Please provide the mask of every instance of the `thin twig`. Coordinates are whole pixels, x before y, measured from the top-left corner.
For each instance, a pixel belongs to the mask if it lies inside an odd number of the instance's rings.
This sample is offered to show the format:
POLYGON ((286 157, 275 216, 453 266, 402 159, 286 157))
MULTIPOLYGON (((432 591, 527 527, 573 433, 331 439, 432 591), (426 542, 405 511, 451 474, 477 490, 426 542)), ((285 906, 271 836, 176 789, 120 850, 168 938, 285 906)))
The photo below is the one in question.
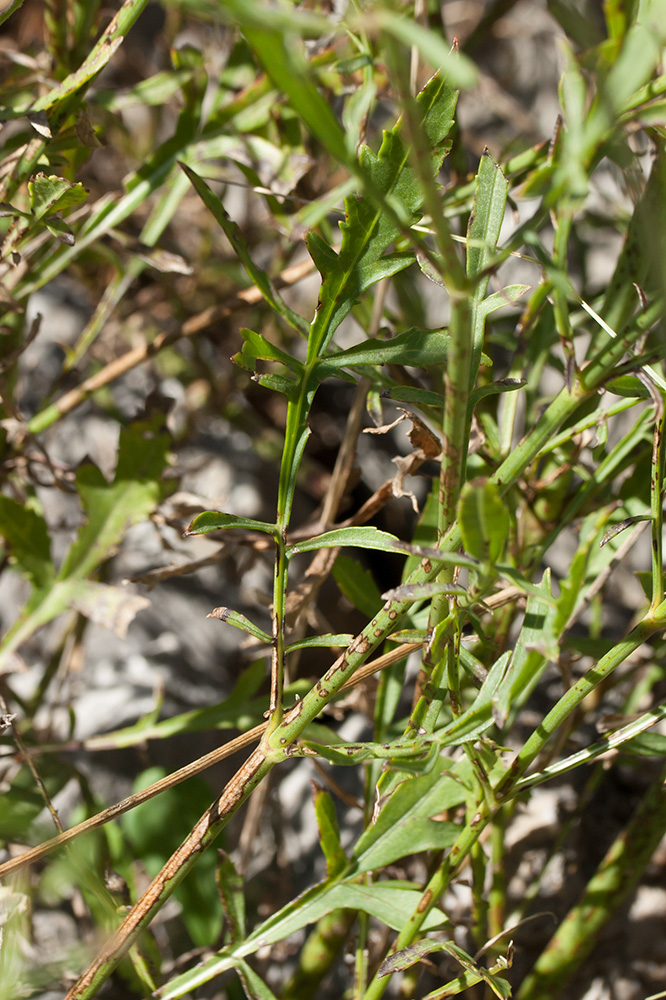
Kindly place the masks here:
POLYGON ((4 697, 0 693, 0 713, 11 729, 15 741, 32 774, 34 780, 44 800, 46 806, 58 831, 63 834, 63 826, 44 783, 34 762, 28 752, 19 729, 15 722, 14 716, 8 710, 4 697))
MULTIPOLYGON (((111 820, 163 792, 200 773, 260 739, 268 725, 264 722, 163 778, 49 840, 0 865, 0 877, 11 873, 43 857, 84 833, 98 828, 111 820)), ((359 668, 351 679, 341 688, 341 692, 351 689, 376 672, 405 657, 420 644, 403 644, 359 668)), ((34 752, 21 745, 21 751, 29 765, 34 752)))
MULTIPOLYGON (((72 411, 97 391, 181 339, 192 337, 221 319, 227 318, 244 305, 253 304, 261 300, 262 294, 257 287, 253 286, 239 292, 227 302, 207 309, 188 320, 177 330, 159 334, 153 340, 129 351, 109 363, 75 387, 61 396, 56 402, 35 415, 27 426, 30 433, 38 433, 72 411)), ((276 287, 283 287, 294 284, 311 272, 315 265, 309 260, 285 269, 276 281, 276 287)))

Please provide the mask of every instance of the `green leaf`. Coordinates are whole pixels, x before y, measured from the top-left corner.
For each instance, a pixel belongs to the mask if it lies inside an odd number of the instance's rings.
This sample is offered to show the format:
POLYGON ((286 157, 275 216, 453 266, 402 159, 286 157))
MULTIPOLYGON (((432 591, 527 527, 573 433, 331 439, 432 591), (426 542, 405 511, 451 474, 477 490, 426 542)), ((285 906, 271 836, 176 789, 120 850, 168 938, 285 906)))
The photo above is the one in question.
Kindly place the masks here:
POLYGON ((430 636, 430 632, 425 629, 402 629, 396 632, 392 633, 388 636, 389 640, 397 643, 421 645, 427 642, 430 636))
POLYGON ((186 536, 204 533, 222 529, 235 528, 257 531, 273 535, 275 534, 275 525, 251 519, 219 512, 207 511, 196 516, 183 534, 186 536))
POLYGON ((303 372, 303 364, 295 358, 278 348, 261 335, 251 330, 244 328, 240 331, 244 341, 241 351, 233 356, 232 360, 241 367, 252 371, 256 370, 256 363, 257 359, 269 360, 281 363, 298 376, 303 372))
POLYGON ((482 300, 480 306, 480 310, 486 317, 495 311, 503 307, 511 305, 515 302, 534 286, 523 284, 514 284, 505 287, 499 291, 494 293, 482 300))
POLYGON ((237 971, 243 985, 243 989, 248 1000, 277 1000, 275 995, 261 977, 244 961, 237 962, 237 971))
MULTIPOLYGON (((221 702, 192 710, 157 721, 152 711, 132 725, 90 739, 88 745, 92 748, 120 748, 142 744, 149 740, 169 738, 179 734, 218 729, 249 729, 261 722, 267 705, 266 697, 258 694, 265 680, 266 670, 264 660, 258 659, 242 671, 230 695, 221 702)), ((299 681, 289 686, 285 693, 286 698, 303 695, 310 688, 306 681, 299 681)))
POLYGON ((297 401, 299 394, 299 384, 295 380, 276 374, 256 374, 252 376, 252 380, 263 387, 276 392, 284 394, 291 403, 297 401))
POLYGON ((313 781, 313 789, 315 809, 321 847, 326 859, 327 873, 329 877, 334 877, 341 873, 347 866, 347 859, 341 844, 340 833, 332 797, 329 792, 313 781))
MULTIPOLYGON (((47 623, 71 606, 78 606, 84 614, 87 608, 97 609, 99 602, 96 598, 86 604, 86 578, 95 572, 115 550, 127 527, 146 519, 166 492, 161 478, 168 459, 168 435, 160 430, 157 423, 137 423, 121 430, 116 474, 112 483, 108 483, 100 471, 91 464, 82 465, 77 472, 77 488, 87 519, 70 548, 55 579, 33 565, 32 572, 37 572, 39 581, 22 610, 21 616, 5 636, 0 647, 0 663, 39 627, 47 623)), ((37 539, 42 558, 45 551, 42 529, 37 529, 37 539)))
POLYGON ((286 550, 287 559, 297 554, 322 548, 345 547, 364 548, 389 552, 404 551, 405 547, 396 536, 373 527, 351 527, 331 530, 320 535, 289 545, 286 550))
POLYGON ((81 578, 89 573, 111 554, 127 527, 146 518, 165 494, 161 478, 168 461, 169 435, 159 429, 156 423, 141 422, 121 429, 117 467, 113 482, 109 484, 98 469, 91 464, 81 466, 77 473, 77 489, 88 518, 70 549, 58 575, 59 581, 74 576, 81 578))
MULTIPOLYGON (((342 241, 339 253, 334 255, 329 250, 323 251, 320 241, 310 241, 314 259, 323 276, 319 305, 310 333, 308 360, 313 361, 322 356, 337 328, 349 312, 362 291, 386 274, 382 256, 406 224, 417 219, 423 204, 423 194, 419 181, 409 164, 409 147, 401 138, 402 126, 399 121, 391 132, 385 132, 378 155, 366 147, 360 150, 358 170, 364 185, 362 196, 348 198, 345 203, 346 219, 341 225, 342 241)), ((452 126, 457 93, 436 75, 417 98, 422 125, 431 153, 432 174, 436 177, 447 150, 446 137, 452 126)), ((391 268, 395 262, 393 258, 388 260, 391 268)))
POLYGON ((506 378, 480 387, 470 394, 469 406, 472 411, 478 402, 485 397, 502 393, 514 391, 521 388, 527 384, 527 380, 521 379, 506 378))
POLYGON ((332 763, 341 766, 354 765, 375 759, 382 760, 400 761, 402 767, 407 761, 412 765, 409 770, 414 770, 414 763, 417 770, 422 770, 429 765, 433 749, 432 742, 421 740, 380 744, 371 742, 353 743, 336 742, 332 744, 325 744, 309 739, 301 739, 302 745, 332 763))
MULTIPOLYGON (((381 965, 377 975, 381 977, 404 971, 421 961, 429 954, 442 951, 452 956, 465 970, 464 988, 471 987, 475 982, 485 981, 494 994, 502 1000, 511 996, 511 987, 507 980, 496 976, 490 971, 477 964, 467 952, 452 942, 448 941, 439 941, 425 938, 389 956, 381 965)), ((462 991, 462 990, 436 990, 431 996, 449 996, 462 991)))
POLYGON ((360 344, 335 354, 326 356, 315 371, 321 366, 328 368, 351 367, 366 365, 401 364, 426 369, 444 364, 447 356, 449 337, 443 330, 424 330, 413 328, 388 341, 369 339, 360 344))
POLYGON ((96 105, 112 111, 119 111, 125 108, 138 105, 142 107, 149 106, 156 106, 160 107, 168 102, 171 97, 190 81, 193 75, 193 70, 185 68, 177 69, 173 68, 167 71, 161 71, 140 81, 136 86, 117 90, 96 89, 94 99, 96 105))
MULTIPOLYGON (((450 583, 433 581, 428 583, 420 584, 404 584, 385 592, 382 596, 383 600, 397 600, 399 601, 428 599, 439 594, 451 594, 462 595, 467 593, 466 589, 460 585, 450 583)), ((455 564, 454 559, 450 562, 455 564)))
POLYGON ((51 561, 50 540, 45 519, 33 508, 17 502, 0 494, 0 533, 10 551, 11 560, 36 588, 47 587, 56 575, 51 561))
POLYGON ((655 733, 641 733, 622 744, 620 748, 620 752, 643 757, 661 757, 666 756, 666 735, 655 733))
POLYGON ((73 246, 75 242, 75 237, 70 227, 58 216, 54 215, 50 215, 45 217, 43 221, 45 226, 52 235, 65 244, 69 246, 73 246))
POLYGON ((223 230, 238 257, 242 262, 254 285, 259 289, 267 303, 291 326, 302 335, 307 335, 308 323, 299 315, 289 308, 273 286, 267 274, 254 263, 241 230, 229 217, 220 199, 202 179, 189 167, 181 161, 180 166, 185 173, 206 206, 223 230))
POLYGON ((232 860, 226 852, 219 850, 218 855, 218 863, 216 877, 218 889, 224 910, 227 930, 233 943, 242 941, 246 935, 244 886, 242 877, 237 871, 232 860))
POLYGON ((464 548, 473 556, 486 565, 495 565, 504 551, 510 528, 510 518, 497 486, 489 481, 468 483, 462 489, 459 504, 459 516, 464 548))
POLYGON ((290 105, 306 126, 339 163, 348 162, 344 133, 328 102, 311 80, 302 45, 282 24, 269 25, 267 8, 263 8, 260 20, 252 18, 252 6, 237 0, 227 0, 227 6, 238 20, 249 43, 277 88, 288 96, 290 105))
POLYGON ((340 590, 350 603, 370 619, 375 615, 382 605, 382 599, 378 588, 370 571, 362 566, 358 561, 352 557, 340 554, 333 565, 333 576, 340 590))
POLYGON ((272 637, 266 632, 257 626, 242 614, 226 607, 220 607, 213 610, 207 617, 214 618, 227 623, 244 631, 268 645, 272 645, 272 637))
POLYGON ((614 378, 604 384, 604 388, 614 394, 625 397, 632 397, 645 399, 650 398, 650 394, 647 388, 636 376, 627 375, 614 378))
POLYGON ((28 183, 31 209, 35 218, 39 220, 56 212, 62 212, 81 204, 87 199, 89 193, 81 183, 74 184, 61 177, 40 172, 32 177, 28 183))
POLYGON ((436 70, 440 70, 451 85, 461 89, 467 89, 474 86, 478 79, 478 70, 469 58, 451 48, 442 35, 432 29, 424 27, 411 17, 402 16, 385 7, 378 9, 375 13, 383 29, 394 36, 401 43, 416 47, 424 58, 436 70))
POLYGON ((326 634, 318 636, 311 636, 294 642, 287 645, 285 649, 286 654, 293 652, 300 649, 319 647, 346 647, 351 643, 354 637, 353 633, 341 633, 339 634, 326 634))
MULTIPOLYGON (((503 303, 493 304, 494 297, 490 296, 490 306, 484 300, 489 278, 489 268, 497 257, 496 247, 504 217, 508 188, 508 182, 499 166, 486 151, 481 158, 476 178, 473 210, 469 220, 466 270, 468 277, 475 280, 471 303, 473 338, 473 357, 471 371, 474 380, 479 366, 483 344, 485 323, 488 313, 503 303)), ((517 298, 523 292, 516 292, 517 298)))
POLYGON ((449 772, 442 772, 441 764, 423 775, 411 777, 399 784, 392 793, 373 824, 365 830, 355 845, 352 856, 354 874, 382 867, 421 850, 442 849, 451 845, 459 834, 459 827, 455 824, 431 818, 465 801, 469 790, 457 774, 460 765, 454 765, 449 772))
MULTIPOLYGON (((173 1000, 193 991, 199 986, 208 982, 225 970, 235 967, 240 959, 252 954, 265 945, 273 944, 295 933, 334 910, 348 908, 362 910, 398 932, 403 927, 422 899, 423 891, 410 883, 386 881, 369 885, 360 885, 353 881, 345 880, 331 884, 327 881, 307 890, 261 924, 239 945, 224 949, 178 977, 160 989, 160 1000, 173 1000)), ((425 932, 448 924, 448 919, 440 909, 433 908, 424 920, 422 926, 425 932)))
MULTIPOLYGON (((359 910, 368 914, 394 930, 400 931, 423 898, 422 890, 408 882, 386 880, 368 885, 347 881, 340 883, 329 896, 329 904, 332 897, 338 900, 338 907, 359 910)), ((441 909, 434 908, 429 913, 422 926, 425 930, 428 924, 431 928, 449 925, 449 920, 441 909)))
POLYGON ((432 391, 411 386, 394 385, 389 388, 387 395, 391 399, 398 402, 404 402, 413 404, 421 408, 430 407, 437 407, 440 411, 444 404, 444 395, 432 391))
POLYGON ((463 713, 436 733, 437 740, 442 747, 463 743, 476 739, 494 723, 493 711, 504 694, 510 656, 510 651, 506 651, 493 665, 487 675, 472 705, 463 713))
MULTIPOLYGON (((25 843, 34 821, 45 808, 45 799, 35 784, 34 775, 25 764, 19 769, 8 788, 0 794, 0 841, 12 841, 25 843)), ((50 797, 56 795, 71 779, 73 775, 71 767, 51 757, 46 757, 39 761, 39 773, 50 797)))

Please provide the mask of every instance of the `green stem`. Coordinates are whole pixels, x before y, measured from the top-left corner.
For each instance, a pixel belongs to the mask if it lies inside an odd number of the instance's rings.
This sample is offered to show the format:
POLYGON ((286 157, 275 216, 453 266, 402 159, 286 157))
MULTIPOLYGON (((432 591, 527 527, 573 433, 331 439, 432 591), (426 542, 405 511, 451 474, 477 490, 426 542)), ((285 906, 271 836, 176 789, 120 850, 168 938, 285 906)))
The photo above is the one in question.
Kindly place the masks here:
MULTIPOLYGON (((447 856, 429 881, 418 907, 412 914, 398 935, 391 952, 395 953, 410 945, 416 938, 428 913, 438 902, 451 880, 466 860, 491 817, 483 803, 471 823, 465 825, 447 856)), ((373 979, 365 993, 363 1000, 379 1000, 390 982, 390 976, 382 979, 373 979)))
POLYGON ((60 84, 35 102, 30 108, 31 112, 50 109, 59 102, 71 96, 101 71, 113 55, 148 4, 148 0, 125 0, 121 8, 114 17, 78 70, 71 74, 60 84))
POLYGON ((594 947, 604 926, 636 886, 666 830, 666 765, 645 796, 627 827, 615 841, 587 886, 581 900, 569 913, 540 957, 531 973, 523 982, 515 1000, 553 1000, 561 995, 574 974, 594 947))
POLYGON ((664 462, 666 423, 666 411, 664 394, 660 392, 658 388, 651 386, 656 405, 656 420, 651 471, 651 478, 652 580, 651 610, 655 610, 664 598, 663 557, 663 506, 662 487, 664 476, 664 462))
POLYGON ((666 628, 666 600, 655 611, 650 613, 568 690, 545 717, 523 746, 495 789, 496 799, 503 800, 513 795, 516 783, 536 758, 549 740, 575 709, 630 655, 657 632, 666 628))

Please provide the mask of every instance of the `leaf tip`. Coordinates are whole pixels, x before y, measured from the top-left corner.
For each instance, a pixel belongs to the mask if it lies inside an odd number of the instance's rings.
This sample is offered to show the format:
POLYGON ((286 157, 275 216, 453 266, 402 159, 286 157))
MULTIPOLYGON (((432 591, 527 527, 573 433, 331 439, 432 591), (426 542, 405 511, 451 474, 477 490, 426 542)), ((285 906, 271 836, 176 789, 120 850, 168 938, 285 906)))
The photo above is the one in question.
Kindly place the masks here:
POLYGON ((224 622, 228 620, 230 612, 230 609, 222 606, 216 608, 205 617, 210 618, 214 618, 220 620, 224 622))

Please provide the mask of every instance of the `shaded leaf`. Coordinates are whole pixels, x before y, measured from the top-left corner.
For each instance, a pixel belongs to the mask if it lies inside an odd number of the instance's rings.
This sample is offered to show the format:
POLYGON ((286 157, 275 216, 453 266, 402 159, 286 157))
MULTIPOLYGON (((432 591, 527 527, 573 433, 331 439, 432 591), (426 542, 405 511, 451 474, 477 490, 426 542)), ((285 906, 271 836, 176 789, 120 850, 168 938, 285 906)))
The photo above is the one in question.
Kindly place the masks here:
POLYGON ((484 564, 495 565, 504 551, 510 528, 510 517, 497 486, 490 481, 466 483, 461 492, 459 504, 459 516, 464 549, 484 564))
POLYGON ((81 581, 80 585, 72 595, 69 602, 70 606, 96 624, 112 631, 120 637, 124 637, 130 624, 137 613, 150 605, 150 600, 133 592, 126 587, 111 586, 93 581, 81 581))
POLYGON ((336 560, 333 567, 333 576, 340 590, 350 603, 370 619, 374 616, 381 607, 382 599, 378 588, 370 571, 362 566, 357 560, 350 556, 340 555, 336 560))
POLYGON ((244 992, 248 1000, 276 1000, 275 994, 271 990, 262 978, 244 961, 239 961, 237 965, 237 971, 242 983, 244 992))
POLYGON ((220 199, 212 190, 189 166, 181 161, 180 165, 204 203, 223 230, 238 257, 242 262, 248 274, 269 305, 296 330, 303 335, 307 334, 308 324, 302 317, 290 309, 274 288, 267 274, 254 263, 241 230, 230 218, 220 199))
POLYGON ((401 43, 415 46, 435 70, 441 70, 450 84, 461 89, 466 89, 474 86, 478 79, 478 70, 471 60, 451 47, 438 32, 430 30, 411 18, 394 13, 389 7, 377 9, 376 15, 382 27, 401 43))
POLYGON ((50 540, 45 519, 33 508, 17 502, 4 495, 0 495, 0 534, 9 549, 12 562, 31 582, 35 587, 47 587, 56 574, 51 561, 50 540))
POLYGON ((233 943, 243 940, 246 934, 245 923, 245 902, 243 880, 230 857, 226 852, 219 850, 218 855, 218 863, 216 875, 217 885, 224 910, 227 929, 233 943))
MULTIPOLYGON (((86 601, 83 583, 115 550, 127 527, 144 519, 152 512, 164 495, 165 487, 161 478, 168 459, 168 435, 160 430, 157 423, 141 422, 121 429, 117 465, 113 482, 107 482, 100 470, 89 463, 78 468, 76 480, 77 488, 87 519, 70 547, 54 580, 39 569, 39 584, 34 589, 22 611, 21 616, 5 636, 0 647, 0 663, 38 628, 62 613, 73 603, 80 602, 83 610, 86 601)), ((42 532, 40 547, 44 554, 43 528, 37 530, 42 532)), ((90 607, 95 607, 94 598, 90 607)))
MULTIPOLYGON (((121 817, 120 824, 134 851, 151 877, 157 873, 191 828, 210 805, 210 786, 202 777, 195 776, 176 788, 168 789, 149 801, 138 805, 121 817)), ((223 914, 216 883, 217 859, 214 852, 206 852, 200 859, 195 871, 175 891, 175 897, 182 906, 182 919, 193 942, 200 947, 217 938, 222 928, 223 914)), ((141 773, 136 779, 133 790, 138 791, 165 776, 166 770, 160 767, 153 767, 141 773)))
POLYGON ((316 783, 312 783, 316 816, 319 833, 319 839, 322 850, 326 859, 327 873, 329 877, 334 877, 341 873, 347 866, 347 859, 341 844, 340 833, 332 797, 329 792, 316 783))

